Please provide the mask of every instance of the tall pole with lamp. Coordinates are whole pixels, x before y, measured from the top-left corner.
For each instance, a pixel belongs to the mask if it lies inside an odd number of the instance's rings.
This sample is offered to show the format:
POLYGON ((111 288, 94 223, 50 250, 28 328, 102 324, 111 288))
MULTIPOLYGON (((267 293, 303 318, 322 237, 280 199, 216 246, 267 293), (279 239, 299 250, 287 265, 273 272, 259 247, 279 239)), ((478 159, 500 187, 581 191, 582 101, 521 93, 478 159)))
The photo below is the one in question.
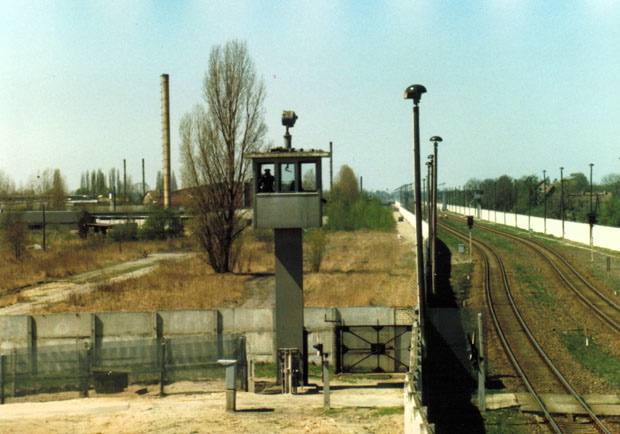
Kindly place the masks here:
POLYGON ((565 234, 565 223, 564 192, 563 170, 565 168, 561 167, 560 167, 561 189, 561 210, 562 232, 562 238, 564 238, 565 234))
POLYGON ((414 165, 413 169, 414 175, 414 180, 416 236, 416 275, 421 326, 423 326, 425 313, 426 294, 425 289, 423 258, 422 214, 421 206, 420 145, 419 118, 419 104, 422 94, 426 93, 426 89, 423 85, 415 84, 406 88, 404 92, 404 99, 413 99, 413 137, 414 165))
POLYGON ((542 233, 546 234, 546 225, 547 207, 546 180, 546 170, 543 170, 543 192, 544 212, 544 232, 542 233))
POLYGON ((433 294, 437 294, 437 284, 436 280, 437 270, 436 262, 437 258, 437 191, 438 182, 437 184, 438 174, 438 143, 443 141, 440 136, 433 136, 429 140, 434 143, 433 147, 434 151, 433 156, 433 194, 432 201, 433 217, 432 222, 433 228, 431 241, 432 245, 431 251, 432 253, 431 259, 432 281, 432 290, 433 294))
POLYGON ((590 169, 590 211, 588 215, 588 219, 590 231, 590 244, 591 258, 591 262, 594 262, 593 245, 593 225, 597 222, 596 218, 596 214, 593 210, 593 186, 592 179, 593 169, 594 163, 589 163, 590 169))

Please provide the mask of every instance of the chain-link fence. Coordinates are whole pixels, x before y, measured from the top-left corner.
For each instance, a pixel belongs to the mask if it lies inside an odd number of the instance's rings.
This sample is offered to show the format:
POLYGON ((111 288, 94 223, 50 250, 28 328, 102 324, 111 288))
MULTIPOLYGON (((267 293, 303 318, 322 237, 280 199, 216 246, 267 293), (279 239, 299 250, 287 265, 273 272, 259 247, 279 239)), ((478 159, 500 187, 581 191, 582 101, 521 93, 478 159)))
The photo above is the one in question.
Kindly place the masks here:
POLYGON ((81 339, 72 344, 14 349, 6 352, 0 357, 0 398, 23 396, 32 394, 68 391, 80 391, 85 396, 93 386, 97 391, 112 391, 129 383, 150 384, 159 383, 161 393, 166 385, 180 380, 199 381, 224 380, 225 368, 217 362, 221 359, 237 359, 237 387, 245 389, 247 385, 246 341, 244 336, 232 334, 169 338, 154 338, 138 340, 97 340, 92 343, 81 339), (107 388, 110 382, 115 383, 111 389, 107 388))

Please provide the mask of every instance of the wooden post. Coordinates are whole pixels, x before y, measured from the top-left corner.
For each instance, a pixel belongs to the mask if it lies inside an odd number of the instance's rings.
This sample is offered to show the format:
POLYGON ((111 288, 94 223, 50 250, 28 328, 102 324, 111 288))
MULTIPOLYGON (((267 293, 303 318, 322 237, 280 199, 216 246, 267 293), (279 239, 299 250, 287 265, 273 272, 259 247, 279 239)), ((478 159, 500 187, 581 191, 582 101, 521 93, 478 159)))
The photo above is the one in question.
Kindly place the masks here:
POLYGON ((478 390, 478 394, 480 405, 480 411, 486 411, 485 381, 485 357, 483 335, 483 329, 482 314, 478 313, 477 321, 478 323, 478 390))

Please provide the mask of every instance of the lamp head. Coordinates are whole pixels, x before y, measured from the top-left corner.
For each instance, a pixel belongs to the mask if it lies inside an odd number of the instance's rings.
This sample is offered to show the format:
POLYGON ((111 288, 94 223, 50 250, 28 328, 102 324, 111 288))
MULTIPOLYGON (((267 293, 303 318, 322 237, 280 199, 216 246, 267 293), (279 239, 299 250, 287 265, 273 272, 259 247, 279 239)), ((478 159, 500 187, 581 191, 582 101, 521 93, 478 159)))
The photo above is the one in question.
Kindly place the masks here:
POLYGON ((442 142, 442 138, 439 136, 434 136, 430 138, 430 141, 433 142, 437 143, 438 142, 442 142))
POLYGON ((415 84, 406 88, 404 94, 404 98, 407 99, 413 99, 414 104, 417 106, 421 98, 421 95, 427 91, 425 87, 423 85, 415 84))
POLYGON ((288 128, 294 126, 296 121, 298 117, 294 111, 283 111, 282 116, 282 125, 288 128))

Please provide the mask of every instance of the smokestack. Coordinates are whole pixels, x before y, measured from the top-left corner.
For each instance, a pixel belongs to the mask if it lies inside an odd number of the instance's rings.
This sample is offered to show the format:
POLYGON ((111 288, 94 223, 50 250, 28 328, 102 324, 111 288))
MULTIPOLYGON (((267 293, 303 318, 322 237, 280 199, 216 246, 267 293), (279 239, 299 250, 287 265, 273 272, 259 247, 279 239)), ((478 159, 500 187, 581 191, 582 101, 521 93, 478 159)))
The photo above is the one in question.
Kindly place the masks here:
POLYGON ((168 74, 161 74, 161 85, 162 117, 162 128, 163 150, 163 185, 164 207, 166 209, 170 207, 170 182, 171 172, 170 149, 170 129, 169 106, 169 78, 168 74))

